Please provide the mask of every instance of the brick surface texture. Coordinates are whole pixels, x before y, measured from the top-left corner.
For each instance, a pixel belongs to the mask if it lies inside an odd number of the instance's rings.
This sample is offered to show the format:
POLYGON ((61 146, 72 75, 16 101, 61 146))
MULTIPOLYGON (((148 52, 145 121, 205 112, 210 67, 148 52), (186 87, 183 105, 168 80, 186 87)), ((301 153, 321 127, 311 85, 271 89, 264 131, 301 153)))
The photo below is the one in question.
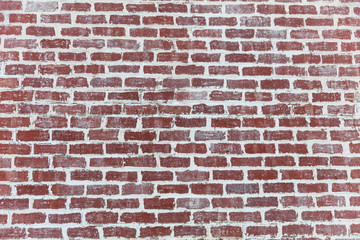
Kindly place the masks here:
POLYGON ((360 114, 359 110, 360 44, 360 0, 354 0, 189 0, 185 1, 125 0, 81 0, 37 1, 1 0, 0 8, 0 239, 259 239, 306 239, 319 240, 360 239, 360 114))

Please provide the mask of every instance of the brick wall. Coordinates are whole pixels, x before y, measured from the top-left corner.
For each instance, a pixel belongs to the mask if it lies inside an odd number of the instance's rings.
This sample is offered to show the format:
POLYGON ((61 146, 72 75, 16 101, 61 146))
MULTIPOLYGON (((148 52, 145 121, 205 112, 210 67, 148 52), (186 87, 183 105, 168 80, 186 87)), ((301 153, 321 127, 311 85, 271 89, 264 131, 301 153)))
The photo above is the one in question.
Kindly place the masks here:
POLYGON ((161 239, 186 238, 227 239, 339 239, 360 237, 360 157, 358 93, 360 69, 360 9, 358 0, 316 1, 312 0, 184 1, 32 1, 0 1, 0 195, 0 238, 50 239, 133 238, 157 237, 161 239))

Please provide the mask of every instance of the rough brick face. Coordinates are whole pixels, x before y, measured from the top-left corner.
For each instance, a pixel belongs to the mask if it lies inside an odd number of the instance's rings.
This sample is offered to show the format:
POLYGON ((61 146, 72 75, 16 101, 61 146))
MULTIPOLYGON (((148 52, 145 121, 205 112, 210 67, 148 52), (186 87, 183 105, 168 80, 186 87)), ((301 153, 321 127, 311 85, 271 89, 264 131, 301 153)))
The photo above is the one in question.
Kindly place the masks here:
POLYGON ((137 0, 62 0, 1 0, 0 6, 0 153, 0 239, 256 239, 343 240, 360 238, 360 170, 359 95, 360 57, 360 0, 225 0, 137 0))

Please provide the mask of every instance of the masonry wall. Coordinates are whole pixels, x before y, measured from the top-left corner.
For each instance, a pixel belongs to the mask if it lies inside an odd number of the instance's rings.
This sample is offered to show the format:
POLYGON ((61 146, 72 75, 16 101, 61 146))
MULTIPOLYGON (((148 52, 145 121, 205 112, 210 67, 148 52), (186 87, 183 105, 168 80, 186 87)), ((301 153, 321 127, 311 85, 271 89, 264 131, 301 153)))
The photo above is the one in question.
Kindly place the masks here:
POLYGON ((0 196, 0 238, 29 239, 155 238, 162 239, 351 239, 360 238, 360 163, 359 118, 360 6, 357 0, 316 1, 311 0, 187 1, 24 1, 0 1, 0 196))

